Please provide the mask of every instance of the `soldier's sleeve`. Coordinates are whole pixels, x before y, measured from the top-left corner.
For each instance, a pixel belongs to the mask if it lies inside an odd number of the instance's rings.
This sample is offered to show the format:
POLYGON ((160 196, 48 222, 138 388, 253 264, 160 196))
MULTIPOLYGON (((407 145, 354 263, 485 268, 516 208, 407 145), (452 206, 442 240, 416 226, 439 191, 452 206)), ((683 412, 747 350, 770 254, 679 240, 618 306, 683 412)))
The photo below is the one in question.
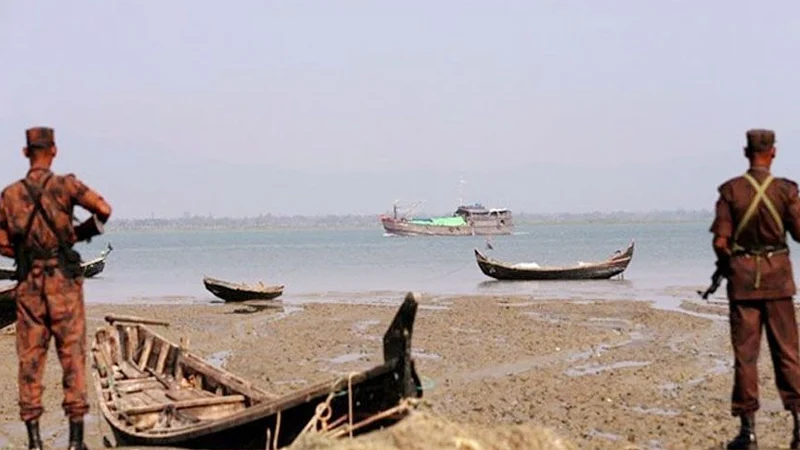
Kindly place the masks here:
POLYGON ((12 258, 14 257, 14 251, 9 238, 9 230, 7 216, 4 203, 5 191, 0 194, 0 254, 7 257, 12 258))
POLYGON ((67 188, 73 203, 79 205, 97 216, 102 222, 106 222, 111 213, 110 205, 106 202, 100 194, 90 188, 80 180, 73 174, 69 174, 64 177, 67 188))
POLYGON ((719 195, 715 207, 715 217, 710 228, 715 237, 721 237, 728 238, 732 237, 733 231, 733 223, 731 209, 731 192, 730 187, 727 183, 718 188, 719 195))
POLYGON ((800 242, 800 197, 798 193, 798 185, 793 181, 785 179, 786 183, 787 206, 786 210, 785 227, 795 241, 800 242))

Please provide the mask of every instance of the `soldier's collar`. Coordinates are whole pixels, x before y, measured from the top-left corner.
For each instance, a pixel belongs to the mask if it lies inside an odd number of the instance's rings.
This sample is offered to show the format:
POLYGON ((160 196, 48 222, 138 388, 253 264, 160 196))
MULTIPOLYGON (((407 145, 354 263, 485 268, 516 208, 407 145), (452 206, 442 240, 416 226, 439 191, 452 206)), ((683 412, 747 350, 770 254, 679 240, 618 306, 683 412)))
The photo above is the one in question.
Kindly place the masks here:
POLYGON ((50 168, 44 167, 33 167, 29 169, 27 173, 30 174, 34 172, 41 171, 45 172, 50 172, 50 168))
POLYGON ((749 170, 747 171, 751 171, 764 172, 769 173, 770 171, 771 170, 767 167, 761 166, 750 166, 749 170))

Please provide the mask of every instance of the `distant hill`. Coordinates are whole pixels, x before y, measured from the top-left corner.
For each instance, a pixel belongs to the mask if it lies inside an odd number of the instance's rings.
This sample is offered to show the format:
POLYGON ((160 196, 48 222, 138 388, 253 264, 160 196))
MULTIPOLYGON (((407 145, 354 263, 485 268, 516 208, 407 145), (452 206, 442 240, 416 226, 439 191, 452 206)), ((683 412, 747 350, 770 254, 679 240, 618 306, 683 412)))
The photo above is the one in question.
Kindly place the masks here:
MULTIPOLYGON (((236 218, 232 217, 190 216, 179 218, 122 219, 112 220, 108 225, 107 230, 186 230, 209 229, 231 230, 240 229, 368 229, 381 227, 378 218, 379 214, 366 214, 306 216, 302 215, 284 216, 267 214, 253 217, 236 218)), ((514 215, 516 224, 557 223, 617 223, 710 221, 713 217, 711 211, 697 210, 677 210, 673 211, 629 212, 624 211, 577 213, 545 214, 519 213, 514 215)), ((418 213, 419 216, 448 215, 452 213, 418 213)))

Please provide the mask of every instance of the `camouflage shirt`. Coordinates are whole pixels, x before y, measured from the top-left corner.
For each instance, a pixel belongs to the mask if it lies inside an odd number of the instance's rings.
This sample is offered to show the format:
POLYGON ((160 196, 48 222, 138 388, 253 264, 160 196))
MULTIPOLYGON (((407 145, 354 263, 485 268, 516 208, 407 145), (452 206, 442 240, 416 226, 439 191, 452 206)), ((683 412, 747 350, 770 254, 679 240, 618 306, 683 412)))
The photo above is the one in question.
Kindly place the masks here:
POLYGON ((74 205, 82 205, 82 197, 91 190, 72 174, 62 176, 54 174, 49 170, 35 168, 30 170, 24 179, 15 182, 6 187, 0 195, 0 228, 6 231, 11 242, 21 239, 25 239, 21 246, 30 249, 38 249, 46 251, 56 250, 60 240, 57 234, 70 246, 76 242, 72 221, 74 205), (34 214, 36 205, 30 191, 37 195, 41 192, 40 201, 42 211, 34 214), (50 225, 45 217, 50 218, 50 225))

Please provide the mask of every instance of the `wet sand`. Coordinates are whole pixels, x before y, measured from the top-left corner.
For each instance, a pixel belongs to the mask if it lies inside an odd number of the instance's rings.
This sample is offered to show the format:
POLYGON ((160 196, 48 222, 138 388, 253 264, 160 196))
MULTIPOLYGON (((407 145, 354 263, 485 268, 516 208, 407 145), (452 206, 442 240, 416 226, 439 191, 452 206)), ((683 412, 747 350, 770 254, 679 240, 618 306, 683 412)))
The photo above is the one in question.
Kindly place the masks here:
MULTIPOLYGON (((500 425, 543 426, 580 448, 717 448, 737 430, 737 421, 728 414, 732 377, 726 306, 684 302, 685 312, 652 309, 648 302, 622 301, 584 302, 530 300, 519 296, 430 297, 422 295, 415 325, 412 346, 424 387, 425 413, 456 423, 489 429, 500 425)), ((92 334, 108 312, 166 319, 173 325, 161 332, 172 338, 188 337, 190 349, 278 394, 381 363, 381 338, 402 299, 398 296, 396 305, 382 305, 314 303, 263 308, 231 304, 134 306, 90 304, 88 326, 92 334)), ((18 419, 14 335, 0 333, 0 352, 7 356, 0 369, 0 447, 11 444, 23 449, 26 444, 24 426, 18 419)), ((787 447, 792 423, 779 402, 765 342, 760 366, 762 409, 758 416, 759 441, 763 447, 787 447)), ((66 447, 67 434, 61 406, 60 368, 52 349, 46 367, 45 414, 42 420, 43 436, 51 446, 66 447)), ((87 445, 102 449, 100 425, 91 387, 92 414, 87 419, 87 445)), ((515 448, 483 444, 482 448, 515 448)))

